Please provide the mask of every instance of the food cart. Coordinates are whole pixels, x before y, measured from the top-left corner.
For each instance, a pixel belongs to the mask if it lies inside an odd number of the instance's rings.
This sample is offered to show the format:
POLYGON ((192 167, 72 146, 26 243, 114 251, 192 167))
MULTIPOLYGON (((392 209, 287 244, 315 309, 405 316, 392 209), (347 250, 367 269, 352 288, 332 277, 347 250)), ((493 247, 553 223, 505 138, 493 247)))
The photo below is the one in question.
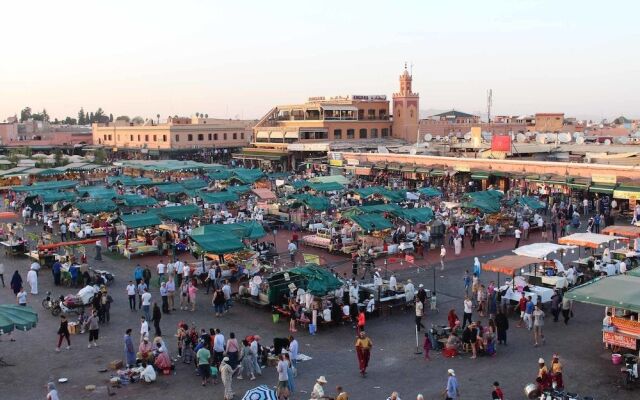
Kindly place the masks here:
POLYGON ((488 261, 482 265, 482 269, 486 271, 490 271, 498 273, 498 284, 500 291, 504 293, 503 297, 515 302, 519 301, 523 292, 527 296, 531 296, 534 304, 538 302, 538 297, 543 304, 550 301, 555 290, 546 287, 531 285, 524 278, 516 279, 518 273, 524 273, 524 268, 533 265, 544 264, 548 262, 539 258, 515 255, 508 255, 488 261), (504 274, 512 278, 506 281, 504 285, 500 286, 500 273, 504 274))
POLYGON ((615 274, 618 270, 619 260, 611 264, 604 264, 599 261, 602 257, 603 253, 597 253, 596 250, 601 249, 608 248, 613 240, 618 242, 625 239, 620 236, 598 234, 586 232, 587 233, 576 233, 558 239, 558 244, 579 246, 578 253, 578 260, 572 261, 577 267, 577 271, 584 274, 588 277, 605 272, 609 275, 615 274), (581 258, 580 249, 583 247, 590 250, 591 254, 581 258))
MULTIPOLYGON (((533 273, 529 272, 522 273, 526 276, 529 283, 554 288, 558 288, 563 289, 568 287, 569 283, 564 273, 564 267, 561 261, 555 260, 544 265, 540 264, 540 268, 534 268, 533 273)), ((561 260, 563 259, 565 254, 569 250, 575 251, 576 246, 560 245, 553 243, 535 243, 519 247, 512 252, 517 255, 544 259, 546 261, 550 254, 559 254, 561 260)), ((582 276, 579 272, 577 279, 582 276)))
POLYGON ((616 348, 623 348, 637 351, 639 347, 640 335, 640 322, 637 317, 640 312, 640 277, 628 274, 599 278, 570 290, 565 294, 572 300, 584 303, 605 306, 605 314, 611 311, 611 324, 602 326, 602 341, 616 348))

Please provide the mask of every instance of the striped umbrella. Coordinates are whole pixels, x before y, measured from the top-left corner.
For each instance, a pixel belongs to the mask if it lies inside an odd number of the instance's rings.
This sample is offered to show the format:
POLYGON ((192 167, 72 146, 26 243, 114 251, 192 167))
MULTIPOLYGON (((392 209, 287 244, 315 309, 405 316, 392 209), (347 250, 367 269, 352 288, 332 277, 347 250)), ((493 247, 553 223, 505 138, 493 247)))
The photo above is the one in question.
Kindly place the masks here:
POLYGON ((277 400, 276 393, 271 389, 265 385, 261 385, 257 387, 249 390, 248 390, 243 397, 242 400, 277 400))

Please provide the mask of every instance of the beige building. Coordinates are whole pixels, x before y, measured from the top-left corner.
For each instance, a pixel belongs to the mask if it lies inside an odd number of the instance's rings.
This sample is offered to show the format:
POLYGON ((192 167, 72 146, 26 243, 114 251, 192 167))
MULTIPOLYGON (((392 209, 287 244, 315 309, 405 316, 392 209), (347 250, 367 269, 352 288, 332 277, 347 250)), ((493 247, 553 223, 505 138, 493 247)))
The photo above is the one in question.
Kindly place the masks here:
POLYGON ((251 127, 255 124, 255 120, 233 120, 195 117, 191 118, 175 117, 169 117, 166 123, 158 124, 149 121, 143 125, 134 125, 120 121, 107 124, 92 124, 93 144, 110 147, 118 150, 147 149, 151 153, 178 150, 196 150, 206 148, 238 148, 246 145, 251 141, 252 131, 251 127))
POLYGON ((535 131, 540 132, 546 132, 559 133, 565 131, 564 126, 564 113, 535 113, 535 131))

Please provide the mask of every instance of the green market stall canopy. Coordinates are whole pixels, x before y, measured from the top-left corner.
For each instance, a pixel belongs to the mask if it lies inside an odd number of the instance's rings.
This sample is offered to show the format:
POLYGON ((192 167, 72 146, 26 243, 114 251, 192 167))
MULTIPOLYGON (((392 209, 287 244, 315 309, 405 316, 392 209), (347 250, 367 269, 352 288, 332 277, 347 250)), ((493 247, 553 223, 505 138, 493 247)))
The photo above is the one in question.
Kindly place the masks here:
POLYGON ((580 302, 604 306, 620 308, 636 312, 640 312, 640 277, 627 275, 617 275, 613 276, 599 278, 577 287, 570 290, 565 294, 571 299, 580 302))
POLYGON ((160 218, 154 213, 146 213, 144 214, 135 214, 123 215, 120 217, 123 224, 129 229, 135 229, 148 227, 153 226, 157 226, 161 224, 160 218))

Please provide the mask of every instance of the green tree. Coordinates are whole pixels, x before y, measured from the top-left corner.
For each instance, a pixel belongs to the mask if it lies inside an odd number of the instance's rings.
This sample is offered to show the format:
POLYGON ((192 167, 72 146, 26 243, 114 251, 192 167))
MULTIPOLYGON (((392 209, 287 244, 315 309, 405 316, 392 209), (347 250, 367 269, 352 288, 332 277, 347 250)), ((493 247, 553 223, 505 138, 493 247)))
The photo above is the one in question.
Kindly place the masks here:
POLYGON ((80 125, 84 125, 86 124, 85 113, 82 107, 78 113, 78 124, 80 125))
POLYGON ((122 116, 118 116, 116 119, 116 121, 123 121, 127 123, 129 123, 131 120, 129 116, 124 115, 122 116))
POLYGON ((47 112, 44 108, 41 114, 42 116, 42 120, 49 123, 50 117, 47 112))
POLYGON ((99 164, 104 164, 106 159, 106 154, 103 148, 99 148, 95 150, 94 155, 94 163, 99 164))
POLYGON ((55 119, 54 117, 54 122, 52 123, 56 124, 59 124, 60 122, 57 117, 55 119))
POLYGON ((109 122, 114 122, 114 119, 113 114, 110 113, 109 116, 109 122))
POLYGON ((63 120, 64 124, 71 125, 76 125, 77 123, 77 119, 69 117, 66 117, 64 121, 63 120))
POLYGON ((130 121, 134 123, 134 125, 141 125, 145 122, 143 118, 139 116, 136 116, 130 121))
POLYGON ((95 121, 95 117, 93 112, 92 112, 89 114, 88 123, 94 123, 95 121))
POLYGON ((20 117, 20 122, 24 122, 31 118, 32 111, 30 107, 25 107, 25 108, 21 110, 20 117))
POLYGON ((94 117, 93 122, 100 122, 100 120, 105 114, 102 108, 98 108, 98 110, 94 113, 94 117))
POLYGON ((62 151, 58 149, 59 150, 56 150, 54 154, 54 158, 55 166, 62 166, 64 161, 63 155, 62 151))
POLYGON ((90 115, 89 117, 89 112, 85 112, 85 124, 90 124, 91 122, 90 115))

